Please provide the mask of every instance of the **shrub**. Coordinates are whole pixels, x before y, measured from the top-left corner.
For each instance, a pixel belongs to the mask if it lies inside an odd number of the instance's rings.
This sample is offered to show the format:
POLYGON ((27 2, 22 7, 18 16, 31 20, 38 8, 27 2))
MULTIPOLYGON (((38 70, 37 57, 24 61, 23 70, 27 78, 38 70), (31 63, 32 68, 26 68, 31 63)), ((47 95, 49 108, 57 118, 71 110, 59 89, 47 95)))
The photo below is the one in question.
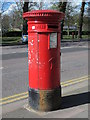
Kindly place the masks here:
POLYGON ((21 37, 22 35, 22 31, 9 31, 7 32, 1 36, 5 37, 21 37))

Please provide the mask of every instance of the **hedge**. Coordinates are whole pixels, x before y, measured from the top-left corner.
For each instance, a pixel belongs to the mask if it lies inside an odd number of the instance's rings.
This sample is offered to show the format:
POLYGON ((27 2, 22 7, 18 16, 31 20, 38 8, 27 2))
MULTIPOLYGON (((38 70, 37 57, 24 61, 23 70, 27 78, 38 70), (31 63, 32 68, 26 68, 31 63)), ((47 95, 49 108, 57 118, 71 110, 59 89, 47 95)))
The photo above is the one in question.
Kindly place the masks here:
POLYGON ((22 35, 22 31, 10 31, 2 35, 4 37, 21 37, 22 35))

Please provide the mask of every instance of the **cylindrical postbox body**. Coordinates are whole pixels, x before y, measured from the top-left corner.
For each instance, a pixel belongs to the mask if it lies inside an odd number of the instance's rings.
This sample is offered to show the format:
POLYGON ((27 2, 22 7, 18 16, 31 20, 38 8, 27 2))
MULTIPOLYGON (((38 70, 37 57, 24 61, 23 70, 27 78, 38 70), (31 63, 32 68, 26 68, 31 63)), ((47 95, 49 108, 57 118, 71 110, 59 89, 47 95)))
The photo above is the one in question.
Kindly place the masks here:
POLYGON ((60 21, 64 16, 64 14, 60 12, 51 10, 36 10, 38 11, 33 11, 24 13, 23 16, 25 18, 28 20, 28 57, 29 75, 29 103, 32 108, 38 110, 45 111, 52 110, 56 109, 60 107, 61 99, 61 94, 60 75, 60 31, 60 21))

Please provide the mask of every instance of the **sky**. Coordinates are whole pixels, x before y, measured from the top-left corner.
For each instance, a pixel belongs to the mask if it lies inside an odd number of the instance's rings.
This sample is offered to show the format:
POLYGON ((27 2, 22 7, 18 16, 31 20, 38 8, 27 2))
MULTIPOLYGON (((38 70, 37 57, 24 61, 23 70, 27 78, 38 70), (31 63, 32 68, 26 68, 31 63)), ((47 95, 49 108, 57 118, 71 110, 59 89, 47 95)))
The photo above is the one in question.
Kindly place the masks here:
MULTIPOLYGON (((16 6, 15 1, 19 2, 18 1, 20 0, 1 0, 0 2, 3 1, 1 2, 6 4, 2 5, 5 12, 3 13, 5 14, 9 14, 12 10, 13 12, 13 8, 14 10, 16 6)), ((77 0, 79 2, 75 2, 77 1, 75 0, 69 0, 70 3, 71 1, 73 6, 81 4, 82 0, 77 0)), ((32 0, 30 1, 36 2, 40 2, 42 0, 32 0)), ((52 0, 48 0, 48 2, 52 2, 52 0)), ((55 2, 58 2, 60 0, 55 0, 55 2)), ((44 0, 44 2, 47 2, 47 0, 44 0)), ((88 1, 90 0, 85 0, 88 1)), ((0 11, 1 13, 1 9, 0 11)), ((63 0, 64 1, 66 0, 63 0)), ((61 0, 61 1, 62 1, 62 0, 61 0)))

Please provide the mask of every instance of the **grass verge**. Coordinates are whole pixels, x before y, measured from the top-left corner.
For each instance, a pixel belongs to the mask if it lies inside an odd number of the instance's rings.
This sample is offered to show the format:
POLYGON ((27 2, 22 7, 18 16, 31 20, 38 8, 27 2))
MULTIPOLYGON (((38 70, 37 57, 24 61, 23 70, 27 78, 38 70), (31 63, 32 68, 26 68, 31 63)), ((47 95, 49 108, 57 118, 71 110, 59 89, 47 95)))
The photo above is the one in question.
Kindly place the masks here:
POLYGON ((0 44, 12 44, 21 42, 21 37, 2 37, 2 41, 0 38, 0 44))

